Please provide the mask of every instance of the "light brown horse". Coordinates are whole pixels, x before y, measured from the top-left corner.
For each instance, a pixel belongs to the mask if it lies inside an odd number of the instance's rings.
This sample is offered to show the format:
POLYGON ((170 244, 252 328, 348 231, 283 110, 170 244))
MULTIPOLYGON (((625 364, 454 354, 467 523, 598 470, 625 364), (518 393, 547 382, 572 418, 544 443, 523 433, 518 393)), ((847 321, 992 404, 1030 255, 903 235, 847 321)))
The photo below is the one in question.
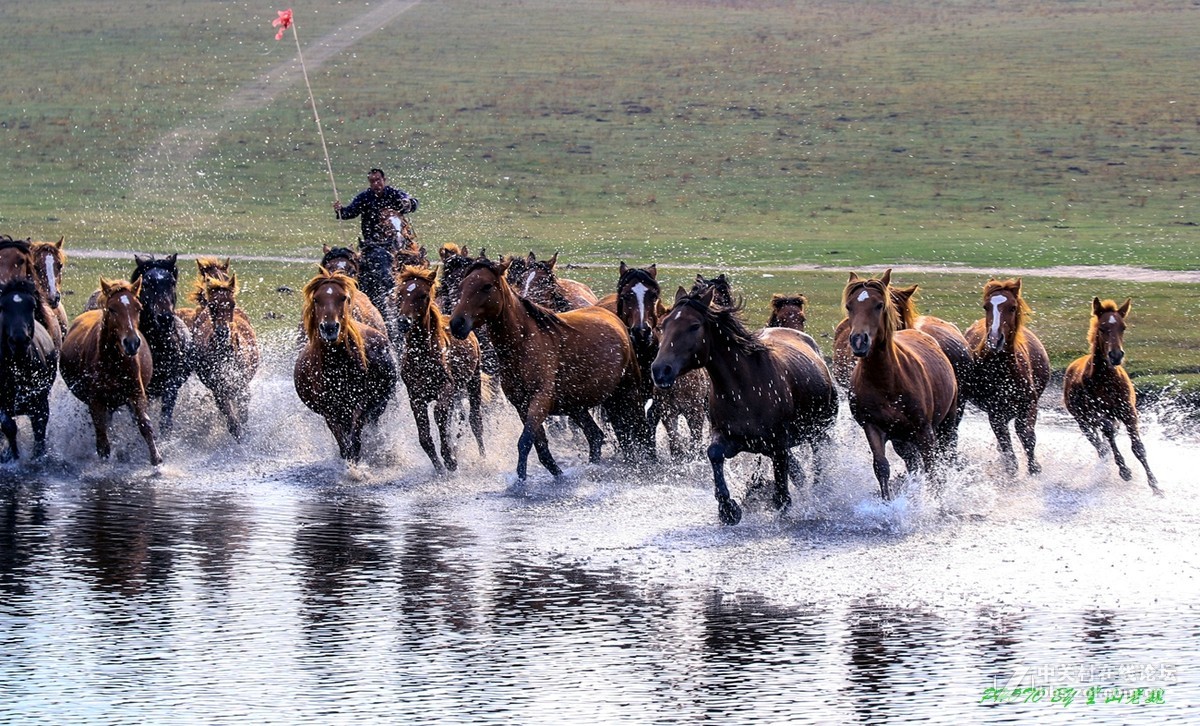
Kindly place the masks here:
POLYGON ((784 327, 794 329, 802 332, 805 331, 807 316, 807 297, 802 294, 793 295, 773 294, 770 302, 771 314, 766 327, 784 327))
POLYGON ((1145 448, 1140 436, 1135 391, 1129 376, 1122 365, 1124 358, 1123 338, 1132 301, 1128 298, 1120 307, 1112 300, 1093 298, 1091 319, 1088 336, 1090 353, 1074 360, 1066 369, 1063 384, 1064 403, 1087 439, 1096 449, 1102 459, 1112 452, 1122 478, 1127 481, 1133 477, 1115 442, 1117 423, 1123 423, 1129 434, 1134 454, 1144 467, 1150 487, 1155 494, 1162 494, 1155 477, 1149 467, 1145 448), (1100 432, 1107 441, 1101 439, 1100 432))
POLYGON ((510 258, 510 265, 507 279, 510 285, 523 297, 557 312, 563 312, 597 304, 598 298, 588 286, 578 281, 558 277, 555 271, 558 257, 557 252, 548 260, 538 260, 531 250, 525 258, 510 258))
POLYGON ((461 340, 449 335, 448 320, 434 302, 436 294, 436 271, 417 267, 404 267, 397 279, 397 285, 393 293, 399 328, 405 336, 403 357, 400 364, 400 376, 405 384, 416 423, 419 441, 438 473, 458 468, 451 440, 450 419, 456 403, 463 396, 467 397, 470 426, 477 442, 480 456, 484 456, 480 354, 478 343, 473 334, 461 340), (434 419, 440 435, 441 454, 445 464, 439 461, 430 430, 429 405, 434 404, 434 419))
POLYGON ((125 405, 130 407, 139 430, 147 445, 151 462, 156 465, 162 462, 148 415, 148 402, 146 387, 154 374, 150 348, 137 325, 142 308, 139 297, 142 282, 112 281, 100 278, 99 309, 84 312, 72 322, 61 351, 60 372, 70 391, 88 406, 95 430, 97 454, 107 460, 111 451, 107 430, 110 413, 125 405))
POLYGON ((769 456, 773 463, 775 489, 772 504, 781 511, 791 503, 787 480, 794 465, 789 449, 803 443, 812 449, 815 479, 821 479, 831 431, 837 415, 838 399, 828 368, 802 332, 784 328, 765 328, 755 334, 746 329, 740 317, 741 308, 714 306, 714 289, 693 295, 679 287, 674 304, 663 321, 661 346, 651 368, 655 386, 670 387, 684 372, 703 367, 710 377, 709 416, 711 440, 707 453, 712 468, 720 521, 729 526, 741 520, 741 507, 731 498, 724 474, 724 460, 743 451, 769 456))
POLYGON ((201 266, 202 289, 198 291, 199 306, 190 315, 195 357, 195 370, 199 379, 213 394, 216 406, 225 418, 230 435, 240 439, 249 414, 250 383, 257 371, 261 356, 255 333, 247 315, 237 305, 238 284, 236 274, 230 272, 226 280, 205 276, 201 266))
MULTIPOLYGON (((66 261, 66 254, 62 248, 66 237, 62 237, 56 242, 34 241, 31 245, 31 253, 35 280, 44 303, 53 312, 60 330, 58 340, 65 336, 69 323, 68 315, 62 301, 62 289, 63 271, 66 261)), ((55 320, 51 319, 51 325, 55 320)))
POLYGON ((1029 474, 1037 474, 1042 470, 1035 457, 1035 429, 1038 413, 1038 401, 1049 381, 1050 362, 1042 343, 1027 325, 1030 308, 1021 295, 1021 279, 991 280, 984 285, 982 300, 985 317, 972 324, 964 334, 973 356, 972 371, 964 387, 965 398, 986 413, 1000 449, 1005 470, 1010 475, 1016 474, 1018 468, 1007 423, 1013 420, 1016 433, 1026 453, 1029 474))
MULTIPOLYGON (((834 329, 832 357, 832 371, 835 381, 843 387, 848 389, 853 371, 859 360, 851 351, 849 339, 850 333, 850 318, 844 317, 834 329)), ((911 304, 911 299, 919 287, 915 285, 905 288, 899 288, 888 285, 888 294, 897 312, 897 330, 910 329, 914 327, 918 316, 915 309, 911 304)))
POLYGON ((638 390, 640 375, 627 331, 613 313, 593 306, 558 314, 518 296, 504 279, 510 262, 495 263, 481 258, 472 264, 462 282, 461 297, 452 314, 450 332, 462 340, 476 327, 485 324, 497 352, 502 389, 524 424, 518 443, 517 478, 526 480, 528 451, 536 447, 539 460, 556 478, 562 473, 551 454, 543 424, 548 415, 566 415, 582 429, 588 441, 590 461, 599 459, 604 435, 588 410, 597 405, 603 406, 620 445, 630 459, 653 458, 653 446, 638 390))
POLYGON ((862 279, 852 272, 843 293, 843 305, 848 317, 850 350, 859 360, 852 373, 849 388, 851 413, 863 429, 873 456, 873 468, 884 500, 892 498, 890 468, 885 447, 889 440, 912 474, 924 468, 935 482, 939 479, 941 459, 954 439, 959 421, 958 388, 952 365, 935 340, 927 334, 914 329, 899 329, 900 314, 889 294, 890 273, 888 269, 880 279, 862 279))
POLYGON ((294 369, 294 386, 304 405, 323 417, 338 444, 341 457, 350 461, 358 461, 361 455, 361 433, 366 424, 378 421, 393 394, 397 378, 396 366, 386 335, 372 327, 360 323, 350 314, 356 286, 354 280, 344 275, 322 270, 304 286, 303 322, 307 342, 299 354, 294 369))
MULTIPOLYGON (((323 258, 318 268, 322 275, 325 272, 342 274, 356 281, 361 271, 361 255, 350 248, 340 247, 332 248, 323 244, 323 258)), ((379 307, 355 284, 353 290, 351 304, 351 315, 358 322, 387 335, 387 326, 379 307)))

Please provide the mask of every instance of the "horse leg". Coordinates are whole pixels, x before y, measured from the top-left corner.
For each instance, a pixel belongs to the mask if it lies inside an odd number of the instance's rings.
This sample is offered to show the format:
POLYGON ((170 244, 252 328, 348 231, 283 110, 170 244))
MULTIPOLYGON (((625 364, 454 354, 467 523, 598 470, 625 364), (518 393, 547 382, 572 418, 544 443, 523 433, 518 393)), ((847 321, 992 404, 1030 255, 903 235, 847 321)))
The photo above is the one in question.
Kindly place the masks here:
POLYGON ((455 471, 457 466, 450 434, 450 423, 451 413, 454 403, 455 393, 452 387, 448 387, 434 403, 434 419, 439 431, 442 456, 448 471, 455 471))
POLYGON ((774 508, 781 512, 787 511, 792 502, 788 488, 789 470, 795 462, 788 449, 784 448, 771 454, 775 484, 775 491, 772 501, 774 508))
POLYGON ((595 463, 600 460, 604 438, 604 433, 587 410, 583 410, 570 415, 570 420, 580 427, 583 432, 588 443, 589 451, 589 463, 595 463))
POLYGON ((148 412, 148 400, 144 394, 134 398, 130 403, 135 422, 148 448, 151 463, 156 466, 162 463, 162 458, 157 448, 148 412))
POLYGON ((111 453, 111 448, 108 437, 107 428, 110 418, 110 413, 102 403, 92 402, 89 407, 95 432, 97 455, 102 459, 108 459, 111 453))
MULTIPOLYGON (((431 461, 438 475, 445 473, 445 469, 438 457, 430 429, 430 421, 428 411, 428 400, 415 396, 410 392, 409 400, 411 410, 414 416, 419 443, 431 461)), ((446 444, 443 438, 443 449, 446 444)))
POLYGON ((1036 436, 1035 429, 1038 413, 1036 403, 1027 408, 1023 415, 1018 415, 1014 422, 1014 428, 1027 456, 1027 467, 1030 475, 1036 475, 1041 472, 1041 468, 1035 457, 1036 436))
POLYGON ((17 435, 18 429, 16 421, 5 412, 0 412, 0 430, 2 430, 8 442, 8 447, 0 456, 0 461, 7 462, 11 460, 20 458, 17 445, 17 435))
POLYGON ((884 500, 889 500, 893 497, 890 488, 890 465, 887 459, 885 446, 887 441, 886 433, 881 429, 873 425, 864 425, 863 429, 872 453, 873 461, 873 469, 881 490, 881 495, 884 500))
POLYGON ((1098 435, 1096 426, 1090 424, 1086 424, 1082 421, 1078 421, 1079 426, 1086 439, 1092 444, 1097 451, 1099 456, 1103 460, 1109 456, 1110 448, 1106 442, 1098 435))
POLYGON ((1132 472, 1128 467, 1118 448, 1115 437, 1116 433, 1116 423, 1111 419, 1104 419, 1101 423, 1101 429, 1110 446, 1122 480, 1128 481, 1132 479, 1132 472))
POLYGON ((169 437, 173 428, 173 416, 176 405, 180 386, 169 383, 163 387, 160 423, 160 432, 163 437, 169 437))
POLYGON ((481 376, 477 373, 469 380, 468 389, 469 423, 473 434, 477 442, 480 456, 483 457, 485 452, 483 438, 482 399, 482 385, 481 376))
POLYGON ((997 439, 997 443, 1001 453, 1002 464, 1007 475, 1014 476, 1017 472, 1017 464, 1008 427, 1007 420, 1002 418, 999 414, 989 412, 988 416, 990 425, 997 439))
POLYGON ((549 449, 546 431, 544 426, 539 426, 534 434, 534 446, 536 450, 539 461, 556 478, 561 477, 562 472, 556 463, 549 449))
POLYGON ((1151 471, 1149 466, 1144 445, 1140 436, 1138 421, 1136 415, 1126 418, 1124 423, 1131 439, 1132 449, 1136 458, 1140 461, 1146 472, 1149 485, 1154 493, 1158 495, 1162 494, 1161 489, 1157 486, 1157 482, 1156 478, 1151 471))
POLYGON ((235 409, 233 397, 227 394, 218 392, 214 389, 214 398, 218 409, 226 420, 227 428, 228 432, 236 439, 241 439, 241 423, 239 414, 235 409))
POLYGON ((350 459, 350 446, 347 434, 347 428, 344 421, 332 416, 326 415, 325 419, 327 427, 334 437, 339 449, 339 456, 343 459, 350 459))
POLYGON ((524 424, 522 433, 518 440, 518 451, 517 474, 519 481, 525 481, 527 474, 527 460, 529 452, 536 444, 539 461, 556 479, 563 474, 550 453, 543 423, 550 409, 550 401, 548 395, 544 394, 530 402, 524 413, 524 424))
POLYGON ((34 459, 45 456, 46 442, 46 434, 50 412, 49 405, 49 393, 39 398, 33 411, 30 416, 32 430, 34 437, 34 459))
POLYGON ((715 496, 718 503, 718 513, 721 523, 725 525, 736 525, 740 520, 742 515, 741 508, 730 496, 724 473, 724 465, 727 455, 731 456, 737 452, 723 440, 715 439, 708 448, 707 453, 713 472, 715 496))

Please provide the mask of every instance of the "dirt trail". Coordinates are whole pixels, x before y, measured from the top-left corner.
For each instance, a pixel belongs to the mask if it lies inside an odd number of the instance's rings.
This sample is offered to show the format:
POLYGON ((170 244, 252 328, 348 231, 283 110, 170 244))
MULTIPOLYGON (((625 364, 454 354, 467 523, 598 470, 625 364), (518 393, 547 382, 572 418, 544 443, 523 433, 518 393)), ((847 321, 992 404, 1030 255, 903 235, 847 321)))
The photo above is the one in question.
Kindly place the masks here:
MULTIPOLYGON (((303 81, 299 60, 294 51, 294 44, 285 39, 280 42, 291 48, 290 59, 275 66, 242 86, 207 113, 195 116, 162 136, 146 150, 134 165, 131 188, 138 197, 158 195, 181 181, 189 184, 188 166, 203 154, 209 144, 222 132, 234 125, 241 117, 269 103, 282 92, 303 81)), ((307 69, 311 72, 361 39, 385 27, 403 13, 419 4, 421 0, 383 0, 377 7, 349 19, 336 29, 311 41, 301 40, 307 69)))

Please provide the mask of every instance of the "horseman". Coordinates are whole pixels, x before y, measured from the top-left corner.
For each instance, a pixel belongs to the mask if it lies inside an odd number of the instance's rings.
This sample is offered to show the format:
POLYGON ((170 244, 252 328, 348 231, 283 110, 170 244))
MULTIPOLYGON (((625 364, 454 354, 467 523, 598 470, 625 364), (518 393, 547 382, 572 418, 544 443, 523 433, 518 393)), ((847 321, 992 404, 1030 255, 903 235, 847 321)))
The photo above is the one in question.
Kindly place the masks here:
POLYGON ((404 191, 387 185, 386 175, 380 168, 372 168, 367 177, 369 188, 358 194, 349 205, 343 207, 338 199, 333 204, 336 218, 342 220, 360 217, 361 231, 361 245, 383 245, 394 250, 405 243, 400 226, 412 228, 402 216, 418 209, 418 200, 404 191), (390 220, 395 217, 395 222, 390 220))

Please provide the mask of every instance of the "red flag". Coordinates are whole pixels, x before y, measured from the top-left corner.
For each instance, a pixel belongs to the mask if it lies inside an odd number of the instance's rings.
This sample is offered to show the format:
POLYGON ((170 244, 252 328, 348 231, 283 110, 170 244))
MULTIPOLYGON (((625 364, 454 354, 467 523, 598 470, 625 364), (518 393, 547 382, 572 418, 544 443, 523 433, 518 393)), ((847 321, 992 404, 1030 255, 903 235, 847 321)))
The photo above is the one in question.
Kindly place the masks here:
POLYGON ((283 37, 285 30, 292 26, 293 18, 293 13, 291 8, 281 11, 277 11, 278 18, 273 21, 272 25, 279 28, 279 29, 274 39, 279 40, 283 37))

